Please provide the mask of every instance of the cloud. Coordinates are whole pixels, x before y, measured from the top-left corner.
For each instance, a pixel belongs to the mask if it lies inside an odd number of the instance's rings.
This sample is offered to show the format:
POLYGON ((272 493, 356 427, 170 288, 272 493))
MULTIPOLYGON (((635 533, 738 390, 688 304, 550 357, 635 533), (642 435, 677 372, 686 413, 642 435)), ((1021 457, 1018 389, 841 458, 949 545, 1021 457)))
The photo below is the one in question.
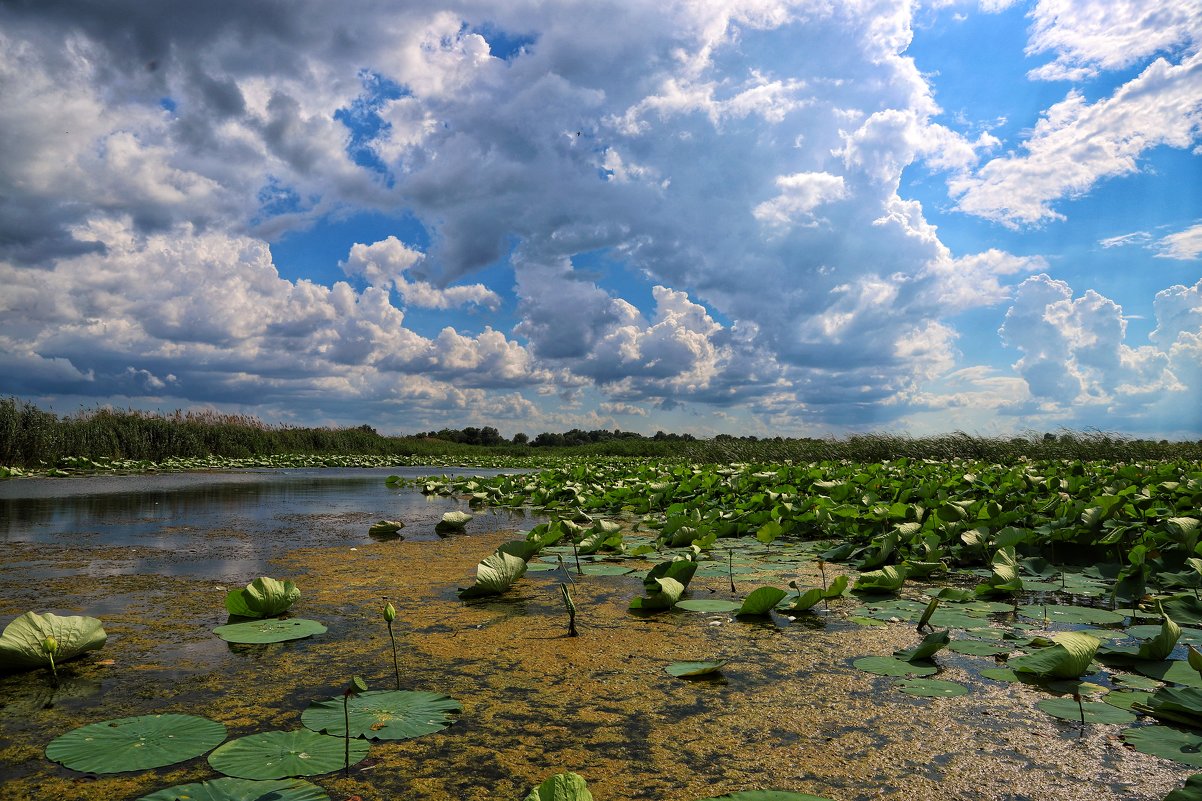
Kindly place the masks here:
POLYGON ((1199 259, 1202 255, 1202 224, 1197 224, 1185 230, 1165 236, 1156 242, 1154 247, 1157 257, 1190 261, 1199 259))
POLYGON ((1135 78, 1116 89, 1111 96, 1090 104, 1077 90, 1044 112, 1024 145, 1024 155, 1009 154, 989 161, 975 172, 952 177, 947 184, 959 210, 1011 226, 1066 219, 1050 205, 1057 200, 1084 195, 1103 179, 1139 172, 1139 157, 1158 145, 1185 149, 1197 141, 1202 124, 1202 53, 1196 51, 1175 65, 1158 58, 1135 78))
POLYGON ((1027 75, 1033 79, 1079 81, 1094 77, 1101 71, 1117 70, 1137 64, 1158 53, 1166 53, 1202 41, 1202 4, 1195 0, 1040 0, 1029 14, 1033 20, 1027 50, 1028 56, 1051 52, 1056 55, 1053 61, 1032 70, 1027 75))
POLYGON ((383 240, 370 245, 354 244, 346 261, 339 264, 347 276, 361 276, 372 286, 395 287, 407 305, 418 308, 445 309, 471 304, 495 310, 501 305, 501 297, 480 283, 439 289, 424 281, 407 281, 404 273, 423 260, 425 255, 408 247, 391 235, 383 240))

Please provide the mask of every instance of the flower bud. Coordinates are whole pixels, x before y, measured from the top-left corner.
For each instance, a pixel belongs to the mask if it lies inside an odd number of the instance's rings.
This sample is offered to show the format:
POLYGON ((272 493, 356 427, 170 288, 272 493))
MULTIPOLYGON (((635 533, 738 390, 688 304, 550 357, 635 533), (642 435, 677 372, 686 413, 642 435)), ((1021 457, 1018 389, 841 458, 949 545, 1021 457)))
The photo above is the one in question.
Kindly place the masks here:
POLYGON ((58 644, 56 639, 52 636, 48 636, 42 641, 41 646, 44 652, 53 656, 58 650, 58 644))
POLYGON ((384 608, 383 614, 386 622, 391 623, 396 619, 396 610, 392 603, 388 602, 384 608))

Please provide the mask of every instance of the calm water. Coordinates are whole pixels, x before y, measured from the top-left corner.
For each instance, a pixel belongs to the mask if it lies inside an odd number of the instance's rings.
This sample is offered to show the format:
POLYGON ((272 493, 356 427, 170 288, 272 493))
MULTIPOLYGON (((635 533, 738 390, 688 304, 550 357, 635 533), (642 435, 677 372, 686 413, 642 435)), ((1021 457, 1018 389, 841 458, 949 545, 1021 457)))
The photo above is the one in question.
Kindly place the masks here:
MULTIPOLYGON (((455 472, 436 468, 334 469, 293 469, 10 480, 0 483, 0 548, 7 544, 71 546, 84 550, 102 549, 109 555, 92 566, 92 574, 149 573, 204 576, 211 578, 236 577, 263 570, 275 555, 300 547, 345 547, 370 542, 368 527, 378 519, 402 520, 407 526, 401 533, 409 540, 437 539, 433 527, 447 511, 468 509, 461 499, 422 496, 416 489, 386 486, 384 478, 393 474, 408 477, 455 472)), ((473 511, 477 518, 468 526, 471 534, 534 524, 522 515, 502 510, 473 511)), ((494 475, 501 471, 467 470, 471 475, 494 475)))

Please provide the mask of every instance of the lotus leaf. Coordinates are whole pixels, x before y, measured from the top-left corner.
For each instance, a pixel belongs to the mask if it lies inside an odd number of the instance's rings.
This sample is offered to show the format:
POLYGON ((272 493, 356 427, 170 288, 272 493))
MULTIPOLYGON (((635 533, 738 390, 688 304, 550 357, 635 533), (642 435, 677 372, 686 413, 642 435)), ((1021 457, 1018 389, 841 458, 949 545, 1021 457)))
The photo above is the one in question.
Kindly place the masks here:
POLYGON ((582 565, 581 572, 585 575, 624 575, 634 571, 634 568, 617 564, 609 563, 596 563, 582 565))
POLYGON ((950 634, 947 630, 933 632, 925 636, 922 642, 917 646, 907 649, 898 650, 893 653, 895 657, 907 662, 912 662, 918 660, 927 660, 950 643, 950 634))
POLYGON ((1197 729, 1202 729, 1202 689, 1191 687, 1162 687, 1155 692, 1146 703, 1138 705, 1137 710, 1170 725, 1182 725, 1197 729))
POLYGON ((749 594, 735 614, 737 616, 760 616, 769 614, 774 607, 788 595, 786 591, 775 587, 765 586, 756 589, 749 594))
POLYGON ((197 716, 177 714, 163 714, 120 718, 87 725, 73 730, 51 741, 46 748, 46 757, 71 769, 86 773, 114 773, 149 769, 178 763, 200 756, 225 740, 227 731, 222 724, 197 716))
POLYGON ((1181 627, 1172 620, 1168 615, 1164 613, 1161 627, 1157 635, 1140 643, 1137 649, 1104 646, 1099 650, 1098 657, 1104 661, 1133 659, 1152 661, 1160 661, 1168 658, 1179 640, 1182 632, 1181 627))
POLYGON ((748 790, 700 800, 703 801, 831 801, 831 799, 807 794, 775 790, 748 790))
POLYGON ((1135 715, 1116 706, 1099 701, 1084 701, 1079 705, 1072 697, 1043 699, 1037 703, 1038 708, 1046 713, 1063 720, 1080 722, 1084 713, 1084 723, 1119 724, 1127 724, 1136 721, 1135 715))
POLYGON ((1054 644, 1031 653, 1012 658, 1008 662, 1009 667, 1019 673, 1029 673, 1045 678, 1075 679, 1087 673, 1100 642, 1092 636, 1078 632, 1065 632, 1052 638, 1054 644))
MULTIPOLYGON (((213 769, 228 776, 247 779, 279 779, 288 777, 317 775, 331 772, 344 768, 347 743, 343 738, 320 734, 304 729, 290 731, 274 731, 255 734, 225 743, 210 754, 208 760, 213 769)), ((350 764, 357 764, 367 756, 370 746, 366 741, 355 739, 349 741, 350 764)))
POLYGON ((1202 801, 1202 774, 1195 774, 1187 779, 1185 784, 1182 788, 1170 792, 1162 801, 1202 801))
POLYGON ((1138 662, 1132 663, 1131 667, 1145 676, 1159 680, 1177 683, 1193 687, 1202 687, 1202 676, 1185 660, 1167 660, 1156 662, 1138 662))
POLYGON ((405 524, 401 521, 380 520, 370 526, 368 531, 369 535, 378 536, 385 536, 399 533, 400 529, 405 527, 405 524))
POLYGON ((329 797, 324 790, 307 781, 298 779, 266 780, 252 780, 224 777, 201 782, 174 786, 140 797, 138 801, 329 801, 329 797))
POLYGON ((1181 624, 1197 626, 1202 625, 1202 601, 1191 594, 1178 594, 1163 600, 1161 605, 1165 612, 1181 624))
POLYGON ((1037 620, 1046 620, 1053 623, 1061 623, 1099 625, 1124 622, 1124 615, 1109 610, 1069 605, 1042 605, 1034 604, 1020 607, 1019 611, 1026 617, 1037 620))
POLYGON ((530 792, 524 801, 593 801, 593 797, 584 779, 577 774, 568 772, 552 776, 530 792))
POLYGON ((629 606, 630 610, 659 610, 671 608, 680 598, 684 591, 684 585, 672 578, 655 578, 654 582, 659 591, 650 591, 647 596, 634 598, 629 606))
POLYGON ((725 659, 716 661, 708 661, 676 662, 666 666, 664 670, 670 675, 677 677, 690 677, 711 674, 718 671, 728 663, 725 659))
POLYGON ((473 515, 460 511, 446 512, 435 528, 436 533, 446 533, 462 531, 465 529, 467 523, 473 519, 473 515))
POLYGON ((878 675, 898 677, 911 676, 929 676, 935 674, 938 670, 936 666, 929 663, 925 665, 901 660, 891 657, 882 657, 870 656, 854 660, 853 666, 860 670, 878 675))
POLYGON ((531 558, 542 550, 541 546, 537 542, 525 540, 513 540, 502 544, 497 548, 497 552, 516 556, 528 562, 531 558))
POLYGON ((59 664, 75 657, 87 651, 99 649, 105 644, 107 636, 99 619, 82 616, 60 616, 50 613, 40 614, 30 611, 8 623, 0 637, 0 672, 51 666, 51 655, 43 647, 43 643, 51 636, 57 644, 57 649, 54 653, 54 663, 59 664))
POLYGON ((419 691, 366 691, 349 698, 345 711, 342 696, 311 703, 302 715, 302 723, 307 728, 320 733, 343 737, 347 734, 344 714, 349 715, 351 736, 374 740, 397 740, 413 738, 445 729, 455 721, 448 714, 462 710, 458 701, 438 693, 419 691))
POLYGON ((698 563, 685 559, 678 559, 658 564, 649 570, 643 581, 645 588, 649 594, 656 591, 655 580, 661 578, 669 578, 681 584, 686 589, 698 568, 698 563))
POLYGON ((905 578, 904 569, 892 566, 887 566, 877 570, 861 573, 855 582, 854 589, 861 592, 888 593, 896 592, 904 584, 905 578))
POLYGON ((991 562, 992 573, 987 582, 977 586, 975 590, 977 595, 986 595, 1017 592, 1023 590, 1023 583, 1018 574, 1018 567, 1014 547, 1003 547, 996 551, 991 562))
POLYGON ((981 676, 989 679, 1011 683, 1022 681, 1021 677, 1014 671, 1008 668, 987 668, 980 671, 981 676))
POLYGON ((458 596, 462 599, 473 598, 503 593, 526 572, 527 562, 523 558, 498 550, 478 564, 476 582, 472 587, 458 589, 458 596))
POLYGON ((1157 725, 1131 727, 1123 732, 1123 739, 1140 752, 1165 758, 1196 767, 1202 767, 1202 734, 1171 726, 1157 725))
POLYGON ((959 654, 978 656, 998 656, 1008 654, 1012 649, 1007 645, 968 639, 957 639, 949 644, 948 649, 959 654))
POLYGON ((1134 712, 1133 707, 1139 704, 1145 704, 1152 698, 1152 693, 1144 691, 1125 691, 1108 692, 1103 698, 1103 702, 1112 706, 1134 712))
POLYGON ((249 618, 266 618, 278 616, 288 610, 301 596, 301 592, 291 580, 279 581, 269 577, 260 577, 248 584, 245 589, 229 591, 225 600, 226 609, 231 615, 249 618))
POLYGON ((959 683, 936 679, 917 678, 898 681, 894 684, 895 688, 908 694, 920 697, 953 697, 967 694, 968 688, 959 683))
POLYGON ((223 625, 213 629, 214 633, 227 642, 241 644, 267 644, 305 638, 317 634, 325 633, 328 629, 319 622, 301 618, 278 619, 272 618, 223 625))

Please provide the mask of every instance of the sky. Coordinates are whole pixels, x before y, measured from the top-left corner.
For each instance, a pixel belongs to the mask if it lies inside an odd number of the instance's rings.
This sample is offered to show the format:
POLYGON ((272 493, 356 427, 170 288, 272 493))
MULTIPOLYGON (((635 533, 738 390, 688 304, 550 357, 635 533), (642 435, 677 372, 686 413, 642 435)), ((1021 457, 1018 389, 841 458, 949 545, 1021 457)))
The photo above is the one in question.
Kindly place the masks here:
POLYGON ((0 392, 65 414, 101 406, 163 411, 209 409, 290 425, 370 425, 388 434, 491 425, 506 435, 577 428, 770 436, 837 436, 856 431, 1004 436, 1071 429, 1180 440, 1202 438, 1202 0, 631 0, 464 2, 437 0, 213 0, 206 2, 0 0, 0 392))

